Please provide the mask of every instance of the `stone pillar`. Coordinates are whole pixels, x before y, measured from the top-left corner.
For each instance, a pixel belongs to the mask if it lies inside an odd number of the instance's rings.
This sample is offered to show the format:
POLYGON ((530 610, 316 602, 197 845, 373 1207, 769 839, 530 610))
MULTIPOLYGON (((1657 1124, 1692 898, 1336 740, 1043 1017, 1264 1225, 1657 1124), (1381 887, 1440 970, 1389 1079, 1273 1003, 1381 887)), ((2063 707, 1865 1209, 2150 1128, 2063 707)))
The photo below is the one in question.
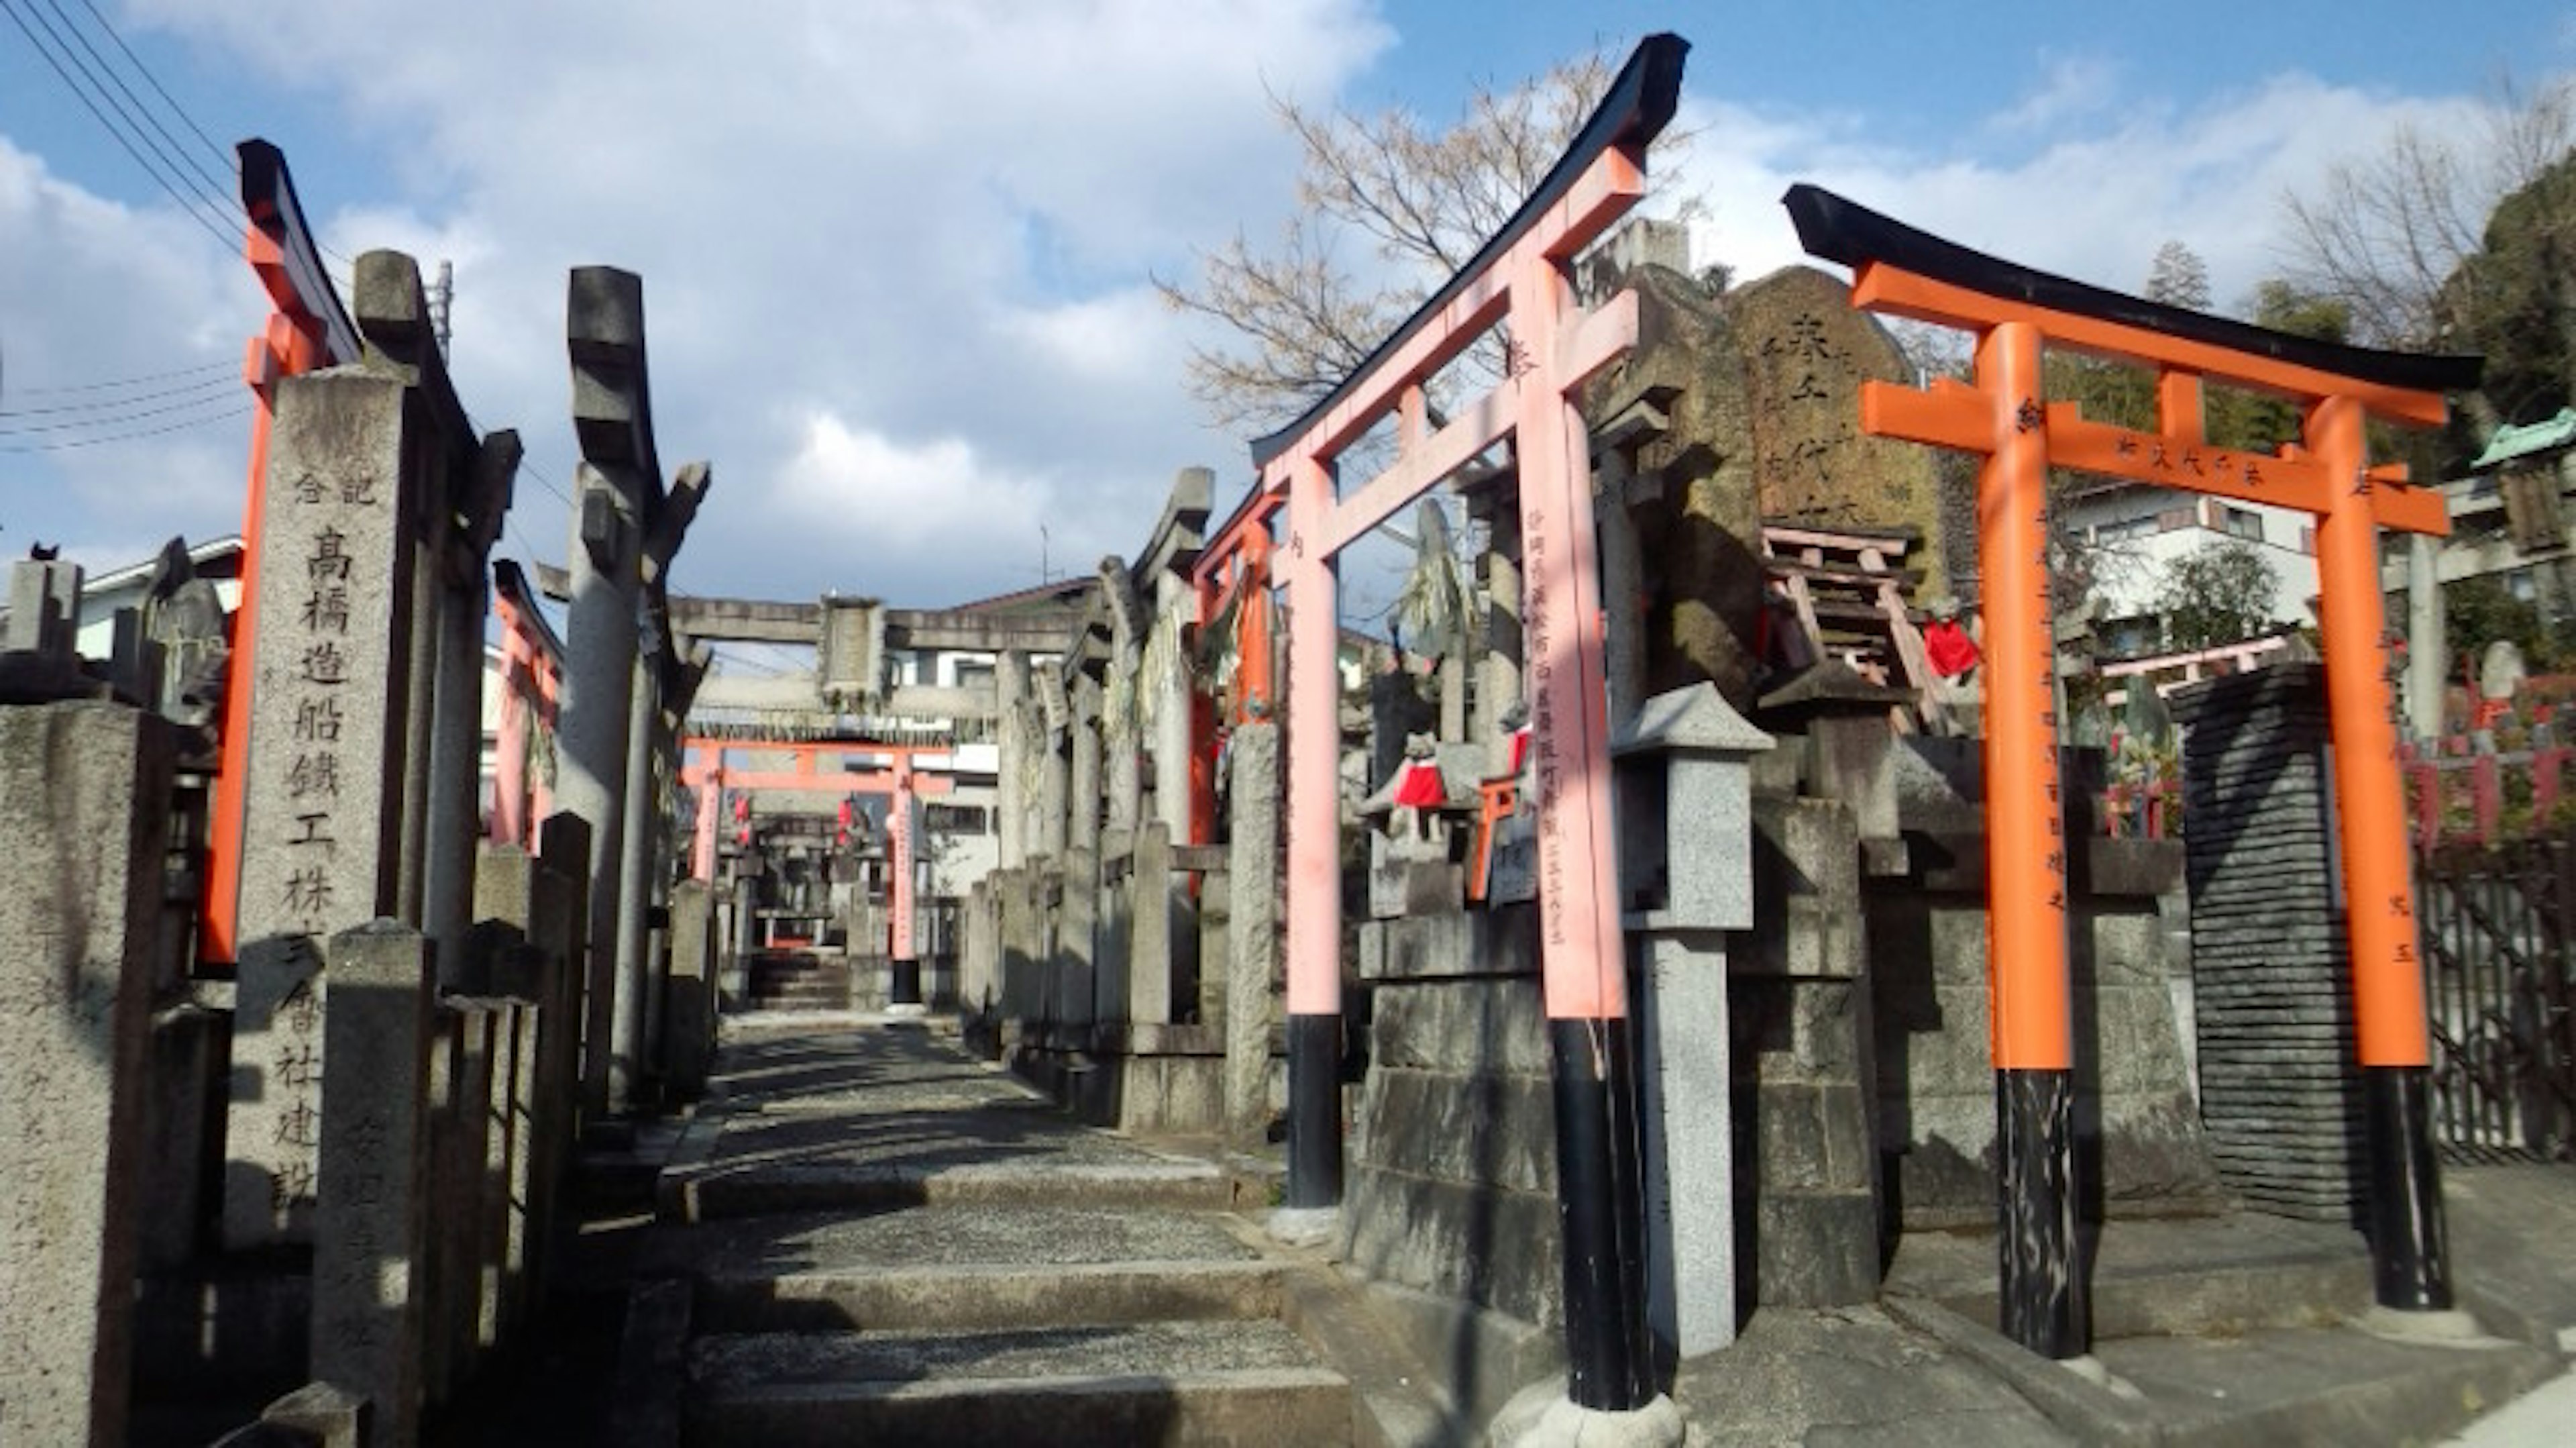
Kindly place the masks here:
MULTIPOLYGON (((1135 783, 1133 740, 1118 740, 1112 721, 1104 719, 1102 687, 1086 673, 1075 677, 1070 691, 1069 748, 1066 842, 1070 848, 1098 853, 1102 828, 1104 740, 1124 748, 1129 787, 1135 783)), ((1113 829, 1127 823, 1116 817, 1116 787, 1109 794, 1113 829)), ((1116 774, 1118 748, 1110 748, 1111 772, 1116 774)), ((1134 802, 1131 794, 1129 821, 1134 802)))
POLYGON ((573 671, 559 715, 561 802, 594 826, 589 930, 598 992, 586 1040, 585 1097, 594 1111, 628 1106, 642 1065, 642 914, 650 901, 627 884, 634 867, 629 834, 652 830, 650 750, 660 688, 680 671, 672 658, 638 682, 639 636, 649 629, 662 649, 676 647, 667 626, 665 587, 669 564, 712 479, 704 463, 690 463, 666 493, 654 438, 641 278, 612 267, 575 268, 568 286, 566 334, 573 384, 572 414, 584 461, 578 471, 566 653, 573 671), (633 755, 640 738, 648 758, 638 787, 633 755), (631 970, 620 990, 607 989, 620 970, 631 970))
POLYGON ((1169 1023, 1175 1019, 1173 913, 1170 907, 1174 860, 1169 829, 1158 819, 1145 825, 1136 836, 1130 882, 1132 907, 1127 961, 1111 963, 1113 968, 1124 967, 1127 973, 1127 1019, 1134 1023, 1169 1023))
MULTIPOLYGON (((1110 826, 1133 829, 1142 811, 1141 738, 1140 725, 1145 711, 1143 665, 1144 635, 1147 625, 1132 577, 1123 561, 1113 556, 1104 558, 1099 567, 1101 590, 1111 621, 1109 676, 1112 693, 1123 701, 1118 709, 1102 718, 1095 700, 1093 714, 1100 718, 1107 765, 1106 812, 1110 826)), ((1085 795, 1078 783, 1075 787, 1076 798, 1096 798, 1085 795)))
POLYGON ((590 980, 587 891, 592 843, 587 823, 574 814, 559 813, 544 819, 539 828, 540 852, 531 882, 528 940, 536 952, 536 973, 526 988, 538 998, 544 1013, 537 1070, 543 1111, 537 1119, 533 1157, 537 1178, 528 1207, 538 1245, 530 1251, 529 1298, 542 1303, 552 1265, 561 1258, 575 1224, 559 1208, 582 1118, 581 1040, 586 1018, 584 993, 590 980))
POLYGON ((125 1441, 140 1217, 153 1207, 140 1199, 154 947, 158 933, 172 750, 157 718, 98 702, 0 708, 0 853, 18 876, 0 904, 0 1061, 6 1061, 10 1082, 0 1106, 0 1281, 0 1439, 109 1448, 125 1441))
POLYGON ((1156 637, 1170 640, 1171 648, 1149 652, 1147 675, 1139 679, 1140 690, 1149 690, 1153 705, 1150 714, 1155 732, 1153 751, 1155 813, 1177 841, 1190 842, 1192 684, 1180 625, 1193 617, 1197 603, 1190 583, 1180 572, 1168 568, 1157 572, 1153 581, 1156 637))
POLYGON ((335 934, 328 948, 334 995, 326 1024, 328 1055, 339 1062, 322 1128, 320 1203, 315 1213, 311 1377, 357 1391, 376 1406, 375 1448, 406 1448, 417 1440, 422 1384, 429 1141, 428 1092, 435 991, 426 941, 417 931, 386 919, 335 934))
MULTIPOLYGON (((1087 673, 1076 672, 1070 684, 1069 700, 1065 846, 1059 854, 1064 892, 1059 959, 1054 974, 1055 1007, 1049 1014, 1057 1023, 1080 1032, 1094 1022, 1095 973, 1101 962, 1098 926, 1101 912, 1103 775, 1104 734, 1108 736, 1112 755, 1124 754, 1129 816, 1135 808, 1136 775, 1132 734, 1102 715, 1103 690, 1087 673)), ((1119 786, 1109 790, 1109 808, 1116 813, 1119 786)), ((1116 560, 1104 561, 1104 574, 1116 560)))
POLYGON ((629 682, 624 785, 626 824, 618 843, 618 899, 610 1066, 612 1079, 624 1078, 627 1102, 640 1090, 653 1062, 656 983, 651 955, 649 922, 662 829, 655 788, 655 725, 658 714, 658 654, 639 650, 629 682))
POLYGON ((1049 668, 1036 674, 1036 692, 1042 708, 1043 726, 1038 783, 1038 833, 1034 848, 1037 854, 1060 863, 1069 839, 1069 735, 1071 710, 1064 679, 1059 671, 1049 668))
POLYGON ((415 763, 405 731, 413 691, 413 467, 421 448, 410 389, 396 378, 352 368, 288 378, 279 385, 262 504, 257 641, 247 758, 235 1019, 225 1178, 224 1241, 236 1250, 310 1239, 327 1002, 321 942, 340 929, 399 910, 404 841, 403 796, 415 763))
POLYGON ((1271 1041, 1280 1014, 1277 994, 1281 955, 1279 903, 1280 771, 1276 725, 1245 722, 1234 727, 1229 751, 1231 832, 1228 857, 1230 899, 1229 956, 1225 1013, 1225 1116, 1227 1141, 1240 1150, 1263 1144, 1271 1112, 1271 1041))
POLYGON ((714 978, 715 936, 711 888, 704 882, 689 879, 672 887, 670 910, 671 961, 664 1038, 666 1089, 679 1100, 694 1100, 704 1094, 715 1047, 718 1001, 714 978))
POLYGON ((2425 533, 2408 534, 2408 644, 2405 670, 2404 713, 2407 733, 2416 739, 2438 739, 2443 731, 2443 702, 2448 681, 2446 624, 2438 575, 2439 539, 2425 533))
POLYGON ((613 1068, 616 944, 619 934, 632 693, 639 638, 636 611, 636 571, 640 534, 640 488, 632 478, 616 479, 585 462, 576 469, 575 535, 569 553, 572 598, 567 610, 565 648, 567 675, 558 713, 556 791, 557 807, 593 824, 587 930, 590 947, 582 1078, 584 1105, 594 1116, 623 1105, 630 1082, 613 1068))
POLYGON ((997 868, 1007 870, 1022 867, 1029 852, 1030 782, 1034 779, 1035 755, 1039 745, 1031 733, 1028 709, 1032 695, 1027 655, 1005 650, 996 661, 996 704, 998 720, 997 777, 997 868))
MULTIPOLYGON (((456 510, 466 528, 450 540, 438 626, 434 730, 430 746, 428 839, 423 907, 424 928, 436 945, 442 987, 457 984, 474 891, 479 820, 485 640, 491 593, 487 550, 505 512, 522 449, 516 433, 504 431, 484 438, 469 493, 456 510)), ((502 748, 524 748, 524 740, 511 738, 511 727, 524 724, 504 710, 502 748)), ((506 676, 499 687, 510 697, 506 676)))
POLYGON ((1643 957, 1639 1018, 1644 1172, 1647 1201, 1649 1327, 1672 1351, 1685 1358, 1723 1348, 1736 1338, 1735 1198, 1726 933, 1754 926, 1749 756, 1773 747, 1770 738, 1744 721, 1709 682, 1652 697, 1612 743, 1627 931, 1643 957))
POLYGON ((1484 634, 1477 693, 1479 717, 1471 723, 1472 738, 1490 742, 1489 776, 1500 776, 1509 772, 1509 730, 1502 727, 1501 718, 1510 707, 1523 701, 1519 511, 1508 496, 1487 515, 1489 547, 1479 559, 1486 605, 1484 634))
POLYGON ((989 875, 969 886, 962 931, 958 991, 960 1015, 971 1023, 989 1013, 995 1004, 999 942, 999 919, 993 895, 992 879, 989 875))

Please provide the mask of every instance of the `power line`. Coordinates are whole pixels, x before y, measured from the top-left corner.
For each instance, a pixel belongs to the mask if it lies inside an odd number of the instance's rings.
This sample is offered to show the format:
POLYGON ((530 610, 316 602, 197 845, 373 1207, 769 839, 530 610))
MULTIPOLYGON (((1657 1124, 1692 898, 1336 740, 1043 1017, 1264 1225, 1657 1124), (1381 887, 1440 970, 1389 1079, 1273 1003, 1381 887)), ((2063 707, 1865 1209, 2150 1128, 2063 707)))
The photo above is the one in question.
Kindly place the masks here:
POLYGON ((90 40, 85 30, 64 10, 60 0, 44 0, 47 7, 62 21, 65 28, 123 97, 134 105, 132 113, 119 106, 120 115, 140 115, 142 122, 170 146, 168 151, 153 143, 154 153, 169 162, 176 173, 184 164, 211 195, 228 196, 235 192, 235 177, 213 171, 168 129, 126 82, 119 72, 90 40))
POLYGON ((229 360, 202 364, 192 367, 125 378, 75 384, 61 384, 43 387, 12 387, 11 396, 48 396, 113 390, 217 373, 230 375, 237 365, 229 360))
MULTIPOLYGON (((169 415, 233 399, 223 395, 210 394, 154 406, 132 409, 104 419, 80 419, 19 425, 0 425, 0 436, 23 436, 48 433, 76 431, 169 415)), ((14 417, 22 414, 0 414, 14 417)))
POLYGON ((556 484, 532 461, 523 459, 521 467, 543 487, 551 493, 570 510, 575 506, 571 497, 565 490, 556 484))
MULTIPOLYGON (((56 75, 125 152, 181 207, 188 217, 229 249, 239 238, 207 216, 203 194, 187 194, 162 171, 106 113, 83 85, 75 79, 56 50, 37 34, 17 0, 0 0, 0 5, 56 75)), ((51 24, 38 14, 35 21, 52 34, 51 24)))
MULTIPOLYGON (((240 386, 238 379, 216 374, 186 385, 131 393, 125 396, 16 409, 0 408, 0 419, 73 414, 113 413, 147 404, 194 397, 198 400, 240 386)), ((29 430, 0 427, 0 431, 29 430)))
POLYGON ((0 454, 33 454, 65 451, 151 438, 216 423, 246 418, 252 410, 246 405, 240 405, 223 412, 155 427, 93 437, 26 445, 0 444, 0 454))
POLYGON ((88 0, 81 0, 83 7, 132 64, 134 68, 180 119, 214 155, 238 176, 238 160, 234 152, 217 142, 202 129, 186 109, 160 83, 144 63, 127 44, 115 26, 88 0))

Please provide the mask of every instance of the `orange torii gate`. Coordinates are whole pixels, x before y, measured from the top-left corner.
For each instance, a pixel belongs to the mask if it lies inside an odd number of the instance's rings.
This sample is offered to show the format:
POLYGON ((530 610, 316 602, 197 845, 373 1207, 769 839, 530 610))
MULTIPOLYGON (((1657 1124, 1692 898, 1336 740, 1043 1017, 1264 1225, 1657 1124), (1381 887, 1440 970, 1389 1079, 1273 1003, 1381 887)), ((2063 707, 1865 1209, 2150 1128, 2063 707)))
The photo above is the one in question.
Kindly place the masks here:
POLYGON ((1603 634, 1587 430, 1574 394, 1636 342, 1639 311, 1633 292, 1586 313, 1573 300, 1572 259, 1644 197, 1647 148, 1674 114, 1687 43, 1664 34, 1642 41, 1566 153, 1501 231, 1341 384, 1288 427, 1252 445, 1262 515, 1277 510, 1287 530, 1277 554, 1288 608, 1286 949, 1289 1101, 1287 1231, 1322 1225, 1296 1216, 1337 1212, 1342 1190, 1339 1064, 1341 1009, 1337 553, 1493 448, 1508 442, 1516 453, 1527 584, 1525 637, 1536 768, 1543 990, 1554 1080, 1570 1404, 1577 1410, 1633 1412, 1659 1404, 1647 1341, 1637 1107, 1614 855, 1603 634), (1465 351, 1499 331, 1505 347, 1503 380, 1432 430, 1425 385, 1465 351), (1336 486, 1340 455, 1392 417, 1398 456, 1382 473, 1349 487, 1336 486))
POLYGON ((2046 474, 2055 467, 2298 509, 2315 515, 2340 852, 2370 1158, 2370 1230, 2378 1302, 2397 1311, 2439 1311, 2451 1303, 2428 1109, 2430 1055, 2414 899, 2386 667, 2377 529, 2446 534, 2447 512, 2439 490, 2409 486, 2403 468, 2369 466, 2365 419, 2438 427, 2448 416, 2444 394, 2476 385, 2480 358, 2385 353, 2315 341, 2109 292, 1970 251, 1803 184, 1783 198, 1808 252, 1854 268, 1853 305, 1975 332, 1974 384, 1944 381, 1925 391, 1872 381, 1861 392, 1864 431, 1981 454, 1977 491, 1986 646, 1990 1008, 1998 1097, 2002 1325, 2023 1345, 2057 1358, 2085 1352, 2083 1294, 2074 1256, 2071 1111, 2073 1034, 2046 542, 2046 474), (2158 426, 2147 433, 2084 420, 2073 405, 2045 402, 2040 360, 2051 345, 2144 366, 2157 372, 2158 426), (2204 379, 2284 397, 2304 408, 2303 444, 2265 456, 2212 446, 2203 433, 2204 379))
POLYGON ((220 753, 211 806, 205 890, 201 896, 198 959, 212 964, 234 962, 242 863, 242 838, 252 699, 251 665, 256 637, 263 484, 278 381, 318 368, 356 362, 364 348, 330 281, 302 212, 282 151, 267 141, 253 138, 237 146, 242 201, 249 220, 245 254, 274 308, 262 334, 247 346, 243 377, 255 397, 239 593, 221 720, 220 753))
MULTIPOLYGON (((1223 723, 1227 726, 1274 717, 1276 701, 1273 674, 1273 617, 1270 521, 1285 499, 1256 489, 1201 552, 1191 571, 1198 628, 1208 630, 1231 615, 1237 664, 1232 703, 1223 723)), ((1195 690, 1192 698, 1189 843, 1213 844, 1216 813, 1218 700, 1195 690)))
POLYGON ((885 794, 891 796, 886 823, 889 887, 890 1006, 922 1006, 920 961, 915 941, 917 913, 914 868, 918 850, 910 815, 917 800, 951 792, 955 782, 946 776, 918 772, 912 761, 916 754, 952 754, 954 745, 911 746, 859 741, 751 741, 689 736, 682 741, 681 786, 698 790, 691 876, 699 881, 713 881, 721 793, 727 788, 836 794, 885 794), (818 762, 823 754, 888 756, 892 764, 873 771, 823 770, 818 762), (726 765, 727 753, 789 756, 788 769, 734 770, 726 765))

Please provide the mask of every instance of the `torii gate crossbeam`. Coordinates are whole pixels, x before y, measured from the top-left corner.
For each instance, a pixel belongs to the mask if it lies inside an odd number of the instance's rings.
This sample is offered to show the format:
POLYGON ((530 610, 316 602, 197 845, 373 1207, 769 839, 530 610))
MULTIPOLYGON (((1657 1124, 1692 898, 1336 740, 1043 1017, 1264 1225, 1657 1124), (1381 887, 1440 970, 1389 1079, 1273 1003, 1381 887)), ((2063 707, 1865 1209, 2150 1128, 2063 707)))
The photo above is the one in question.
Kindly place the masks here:
POLYGON ((2379 1303, 2403 1311, 2444 1311, 2451 1301, 2429 1115, 2429 1035, 2383 635, 2377 529, 2447 533, 2439 491, 2408 486, 2403 470, 2368 465, 2365 418, 2436 427, 2447 418, 2445 393, 2475 386, 2481 359, 2387 353, 2329 344, 2109 292, 1976 253, 1802 184, 1783 197, 1808 251, 1854 268, 1853 305, 1975 332, 1974 384, 1916 389, 1865 383, 1861 402, 1864 431, 1978 453, 1979 546, 1988 655, 1989 985, 1998 1112, 2000 1294, 2004 1329, 2030 1349, 2061 1358, 2085 1352, 2083 1289, 2074 1255, 2072 991, 2045 546, 2047 471, 2065 468, 2301 509, 2315 515, 2340 853, 2370 1160, 2370 1233, 2379 1303), (2046 405, 2039 367, 2049 345, 2120 359, 2157 372, 2159 421, 2151 433, 2085 422, 2072 407, 2046 405), (2217 448, 2204 436, 2204 378, 2287 398, 2303 408, 2303 443, 2274 457, 2217 448))

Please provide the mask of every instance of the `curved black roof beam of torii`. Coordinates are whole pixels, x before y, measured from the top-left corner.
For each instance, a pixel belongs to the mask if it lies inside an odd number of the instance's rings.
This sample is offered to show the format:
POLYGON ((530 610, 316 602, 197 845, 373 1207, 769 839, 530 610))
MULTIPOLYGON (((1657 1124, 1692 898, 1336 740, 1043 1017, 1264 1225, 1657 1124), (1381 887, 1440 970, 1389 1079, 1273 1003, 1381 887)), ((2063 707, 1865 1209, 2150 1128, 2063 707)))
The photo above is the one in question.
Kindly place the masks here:
POLYGON ((1915 229, 1816 186, 1795 184, 1781 198, 1808 254, 1856 269, 1874 261, 1981 294, 2220 347, 2372 383, 2429 392, 2461 392, 2476 387, 2485 360, 2480 356, 2383 351, 2318 340, 2115 292, 1994 257, 1915 229))
POLYGON ((282 150, 264 139, 253 138, 237 144, 241 200, 249 220, 276 244, 285 260, 286 275, 305 312, 322 323, 326 365, 344 365, 358 361, 364 353, 360 337, 325 268, 299 202, 282 150))
POLYGON ((1250 444, 1254 468, 1266 465, 1336 406, 1376 365, 1434 320, 1449 303, 1506 252, 1576 183, 1600 155, 1616 146, 1642 151, 1666 128, 1675 113, 1688 41, 1666 32, 1644 38, 1613 81, 1599 106, 1546 177, 1503 227, 1443 287, 1424 302, 1335 388, 1292 422, 1250 444))

